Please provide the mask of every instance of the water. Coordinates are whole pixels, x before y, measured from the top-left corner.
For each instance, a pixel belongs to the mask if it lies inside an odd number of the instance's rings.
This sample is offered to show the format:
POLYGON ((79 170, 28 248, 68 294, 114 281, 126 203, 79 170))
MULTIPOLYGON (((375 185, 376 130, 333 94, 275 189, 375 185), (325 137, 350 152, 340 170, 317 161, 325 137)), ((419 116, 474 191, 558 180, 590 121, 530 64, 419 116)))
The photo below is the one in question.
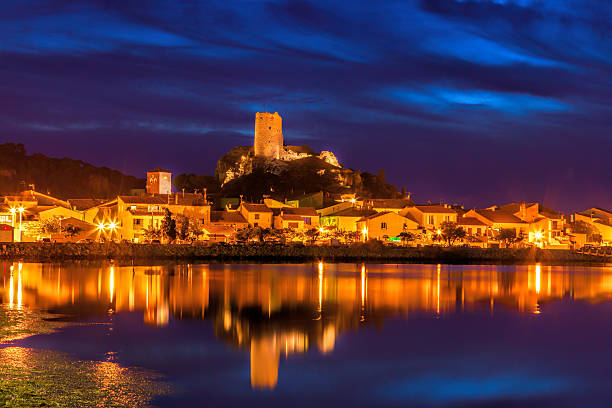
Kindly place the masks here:
POLYGON ((382 406, 497 406, 575 407, 612 405, 612 369, 612 267, 392 265, 330 264, 275 265, 211 264, 142 266, 0 263, 0 405, 32 406, 42 402, 64 406, 382 406))

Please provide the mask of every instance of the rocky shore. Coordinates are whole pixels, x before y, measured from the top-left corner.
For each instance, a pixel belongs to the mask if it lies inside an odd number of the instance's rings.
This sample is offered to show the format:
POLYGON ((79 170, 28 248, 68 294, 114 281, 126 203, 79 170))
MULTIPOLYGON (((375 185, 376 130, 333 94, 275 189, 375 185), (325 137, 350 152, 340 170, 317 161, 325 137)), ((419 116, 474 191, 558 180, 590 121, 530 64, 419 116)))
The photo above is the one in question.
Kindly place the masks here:
POLYGON ((550 264, 562 264, 585 263, 600 264, 612 261, 609 257, 582 254, 567 250, 524 248, 485 249, 456 247, 392 247, 365 243, 354 244, 349 246, 313 246, 266 244, 232 245, 218 243, 214 244, 162 244, 92 243, 83 244, 69 243, 0 243, 0 259, 48 262, 75 260, 141 260, 212 261, 229 262, 240 261, 263 262, 307 262, 316 261, 341 262, 364 261, 381 263, 394 262, 474 264, 478 263, 493 264, 517 264, 539 262, 550 264))

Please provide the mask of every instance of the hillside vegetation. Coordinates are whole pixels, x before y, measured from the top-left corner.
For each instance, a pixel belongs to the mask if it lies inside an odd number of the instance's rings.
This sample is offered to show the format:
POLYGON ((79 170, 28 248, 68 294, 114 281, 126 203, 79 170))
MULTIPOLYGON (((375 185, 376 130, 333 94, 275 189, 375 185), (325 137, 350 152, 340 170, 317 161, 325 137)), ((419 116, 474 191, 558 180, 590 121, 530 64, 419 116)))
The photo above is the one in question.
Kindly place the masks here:
POLYGON ((101 198, 111 198, 119 194, 125 194, 134 188, 143 188, 146 180, 123 174, 121 172, 104 167, 97 167, 79 160, 75 160, 67 158, 53 158, 40 154, 27 154, 23 144, 6 143, 0 145, 0 195, 6 195, 29 189, 33 183, 36 190, 60 198, 80 198, 84 197, 101 198))

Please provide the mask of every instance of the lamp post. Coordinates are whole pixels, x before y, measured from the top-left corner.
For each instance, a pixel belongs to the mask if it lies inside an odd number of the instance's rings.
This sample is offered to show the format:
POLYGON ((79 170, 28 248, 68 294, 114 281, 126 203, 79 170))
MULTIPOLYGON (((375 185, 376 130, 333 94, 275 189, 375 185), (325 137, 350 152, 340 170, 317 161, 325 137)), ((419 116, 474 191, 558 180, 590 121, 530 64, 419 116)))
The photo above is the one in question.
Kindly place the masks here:
POLYGON ((19 242, 23 241, 22 240, 22 213, 24 212, 24 208, 23 207, 19 207, 18 209, 19 213, 19 242))
POLYGON ((12 226, 14 229, 15 223, 15 217, 16 209, 14 208, 10 208, 10 212, 12 216, 12 226))

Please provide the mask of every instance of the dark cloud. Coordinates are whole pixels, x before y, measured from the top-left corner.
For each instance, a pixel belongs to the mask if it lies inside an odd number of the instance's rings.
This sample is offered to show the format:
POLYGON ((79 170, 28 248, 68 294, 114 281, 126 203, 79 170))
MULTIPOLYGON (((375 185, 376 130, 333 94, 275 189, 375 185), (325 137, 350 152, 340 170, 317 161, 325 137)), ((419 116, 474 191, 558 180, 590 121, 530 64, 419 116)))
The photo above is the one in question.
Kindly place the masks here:
POLYGON ((177 172, 212 172, 216 159, 235 144, 249 144, 255 110, 279 111, 283 115, 285 136, 288 143, 308 143, 315 148, 334 150, 345 165, 374 172, 383 166, 389 179, 413 192, 418 201, 443 199, 472 206, 511 200, 541 200, 565 210, 595 204, 612 207, 610 176, 612 172, 610 127, 612 82, 611 5, 606 1, 580 2, 434 0, 418 2, 353 2, 349 8, 344 1, 315 2, 299 1, 233 2, 216 1, 181 3, 161 0, 146 3, 128 0, 122 2, 41 0, 33 3, 6 2, 0 21, 0 131, 5 140, 25 142, 29 151, 79 158, 139 175, 149 167, 166 166, 177 172))

